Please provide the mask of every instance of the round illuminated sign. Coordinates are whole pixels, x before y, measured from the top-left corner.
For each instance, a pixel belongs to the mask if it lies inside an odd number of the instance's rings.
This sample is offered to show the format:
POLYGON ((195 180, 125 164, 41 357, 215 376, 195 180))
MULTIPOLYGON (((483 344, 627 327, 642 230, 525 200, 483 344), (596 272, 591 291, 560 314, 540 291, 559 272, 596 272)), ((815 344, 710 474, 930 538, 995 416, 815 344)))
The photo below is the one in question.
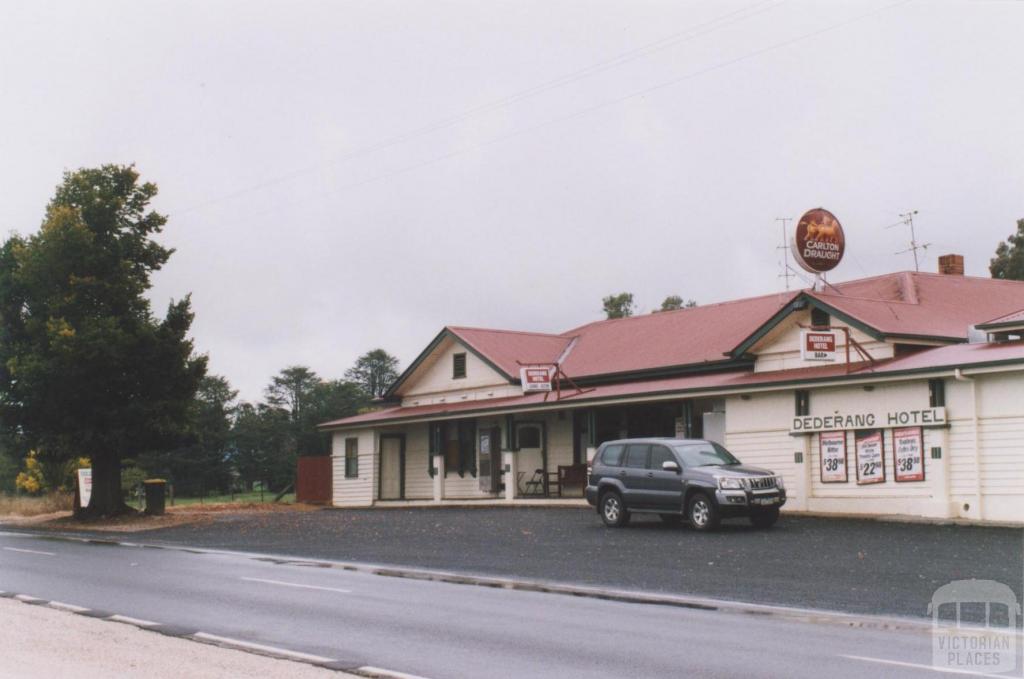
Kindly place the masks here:
POLYGON ((823 273, 831 270, 839 264, 845 251, 845 238, 842 227, 836 217, 830 212, 821 207, 807 211, 798 221, 791 246, 792 251, 797 262, 802 268, 812 273, 823 273))

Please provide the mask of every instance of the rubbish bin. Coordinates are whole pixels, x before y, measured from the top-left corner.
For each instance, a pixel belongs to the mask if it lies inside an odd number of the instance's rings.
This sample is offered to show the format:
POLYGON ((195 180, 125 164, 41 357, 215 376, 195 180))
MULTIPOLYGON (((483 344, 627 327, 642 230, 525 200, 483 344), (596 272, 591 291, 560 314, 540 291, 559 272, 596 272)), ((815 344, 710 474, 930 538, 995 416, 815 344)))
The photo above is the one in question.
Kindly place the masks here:
POLYGON ((154 516, 164 515, 165 509, 166 481, 162 479, 150 479, 144 481, 145 491, 145 513, 154 516))

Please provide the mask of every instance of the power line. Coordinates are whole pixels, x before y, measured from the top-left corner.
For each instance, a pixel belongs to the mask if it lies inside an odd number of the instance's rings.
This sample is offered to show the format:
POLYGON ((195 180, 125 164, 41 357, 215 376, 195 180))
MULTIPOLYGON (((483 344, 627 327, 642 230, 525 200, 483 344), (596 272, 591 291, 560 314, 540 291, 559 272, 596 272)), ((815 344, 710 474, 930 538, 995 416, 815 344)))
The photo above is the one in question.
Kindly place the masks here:
POLYGON ((543 93, 650 55, 684 42, 704 36, 776 8, 788 0, 760 0, 754 4, 727 13, 655 41, 627 51, 607 59, 576 70, 450 116, 349 151, 331 161, 306 166, 285 174, 212 198, 177 211, 172 214, 179 215, 205 208, 262 189, 277 185, 325 168, 398 145, 427 134, 449 128, 470 119, 520 102, 543 93))
POLYGON ((296 201, 292 201, 258 212, 254 216, 271 213, 281 209, 307 203, 312 199, 327 197, 404 174, 491 146, 548 127, 572 120, 633 99, 646 96, 675 85, 737 64, 847 26, 908 3, 913 0, 899 0, 883 7, 860 14, 847 19, 775 44, 746 53, 738 57, 687 73, 617 98, 605 101, 550 120, 507 133, 409 165, 327 191, 316 193, 296 201))

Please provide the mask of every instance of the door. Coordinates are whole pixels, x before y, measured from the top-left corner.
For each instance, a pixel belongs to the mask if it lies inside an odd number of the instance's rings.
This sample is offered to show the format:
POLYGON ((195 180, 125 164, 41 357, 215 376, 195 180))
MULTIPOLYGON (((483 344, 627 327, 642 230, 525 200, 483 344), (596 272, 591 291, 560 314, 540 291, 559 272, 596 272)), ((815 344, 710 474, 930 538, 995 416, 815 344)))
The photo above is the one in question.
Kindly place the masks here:
POLYGON ((644 486, 644 503, 660 509, 677 512, 682 510, 683 491, 682 476, 680 472, 662 470, 662 464, 668 460, 680 464, 668 446, 653 445, 651 450, 649 467, 644 486))
POLYGON ((517 423, 516 427, 517 459, 517 472, 519 493, 523 495, 543 495, 545 487, 545 470, 544 439, 542 427, 539 423, 517 423))
POLYGON ((646 490, 648 470, 648 461, 651 445, 647 444, 630 444, 627 448, 622 467, 618 472, 624 488, 624 497, 627 507, 643 507, 649 504, 646 494, 646 490))
POLYGON ((379 500, 398 500, 404 498, 404 436, 389 435, 380 437, 380 473, 379 500))
POLYGON ((499 479, 502 465, 500 443, 500 430, 496 428, 480 431, 479 440, 479 466, 478 477, 480 490, 487 493, 494 493, 498 492, 499 479))

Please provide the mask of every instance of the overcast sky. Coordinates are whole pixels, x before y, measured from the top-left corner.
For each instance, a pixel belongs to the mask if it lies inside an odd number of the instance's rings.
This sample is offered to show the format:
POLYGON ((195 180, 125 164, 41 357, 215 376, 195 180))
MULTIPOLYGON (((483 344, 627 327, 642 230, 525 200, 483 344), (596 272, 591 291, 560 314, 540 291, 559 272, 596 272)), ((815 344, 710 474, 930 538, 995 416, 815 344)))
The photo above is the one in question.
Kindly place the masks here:
POLYGON ((161 189, 155 207, 171 216, 161 240, 178 251, 156 279, 152 297, 161 314, 169 299, 193 293, 196 348, 249 399, 258 399, 272 374, 290 364, 307 364, 326 377, 339 377, 361 352, 381 345, 407 365, 445 324, 559 332, 601 317, 601 296, 631 290, 645 312, 673 293, 707 303, 781 290, 778 217, 794 217, 819 204, 837 214, 848 236, 847 257, 830 278, 835 281, 912 268, 908 229, 886 227, 914 208, 919 241, 930 242, 921 269, 933 271, 938 254, 962 252, 970 275, 987 275, 988 258, 1024 214, 1024 2, 594 1, 138 2, 5 2, 0 29, 0 232, 33 232, 64 169, 131 162, 161 189))

